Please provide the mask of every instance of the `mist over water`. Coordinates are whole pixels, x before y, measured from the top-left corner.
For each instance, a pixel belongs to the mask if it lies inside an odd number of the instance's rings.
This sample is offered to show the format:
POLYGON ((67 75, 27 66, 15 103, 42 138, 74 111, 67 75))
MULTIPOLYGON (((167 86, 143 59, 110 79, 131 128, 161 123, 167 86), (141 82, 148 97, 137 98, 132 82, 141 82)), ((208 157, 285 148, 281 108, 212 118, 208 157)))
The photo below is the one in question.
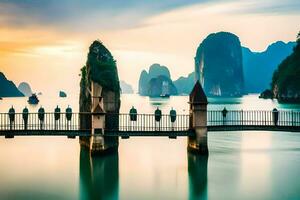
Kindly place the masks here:
MULTIPOLYGON (((233 132, 208 132, 209 158, 186 153, 187 139, 183 137, 179 137, 175 140, 164 137, 132 137, 126 140, 120 139, 119 153, 103 157, 90 157, 86 151, 80 148, 78 139, 67 139, 67 137, 16 137, 12 139, 0 138, 0 199, 250 199, 300 199, 300 166, 300 137, 299 133, 261 131, 237 131, 233 132)), ((179 113, 185 114, 189 113, 188 96, 172 97, 168 99, 141 97, 137 95, 122 95, 121 112, 127 113, 132 106, 136 107, 139 113, 153 113, 158 106, 166 114, 173 107, 179 113)), ((292 105, 280 105, 275 101, 258 99, 257 95, 249 95, 236 99, 209 99, 208 110, 222 110, 225 105, 228 110, 270 110, 274 108, 300 110, 300 106, 292 105)), ((7 112, 11 104, 20 113, 26 104, 30 111, 37 111, 41 104, 46 110, 52 113, 57 104, 63 111, 70 105, 74 112, 78 111, 78 98, 62 98, 41 96, 39 105, 35 107, 28 106, 25 98, 6 98, 0 102, 0 112, 7 112)))

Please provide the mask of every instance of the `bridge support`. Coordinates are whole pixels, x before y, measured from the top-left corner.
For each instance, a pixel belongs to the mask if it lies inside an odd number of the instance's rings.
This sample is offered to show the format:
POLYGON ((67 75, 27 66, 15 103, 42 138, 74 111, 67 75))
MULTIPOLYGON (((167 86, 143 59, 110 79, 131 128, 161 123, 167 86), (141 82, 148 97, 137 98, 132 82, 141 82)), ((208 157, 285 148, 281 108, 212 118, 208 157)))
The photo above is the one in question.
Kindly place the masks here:
POLYGON ((207 98, 199 82, 200 81, 197 81, 190 95, 190 129, 195 131, 195 135, 193 136, 189 136, 188 141, 188 151, 190 152, 199 154, 204 155, 208 155, 207 136, 207 105, 208 103, 207 98))
POLYGON ((103 154, 111 152, 114 152, 118 150, 118 137, 109 137, 104 135, 105 129, 112 129, 118 127, 118 115, 110 115, 109 113, 119 113, 120 102, 117 94, 114 92, 103 90, 99 84, 92 82, 91 87, 92 106, 91 127, 91 137, 80 138, 80 142, 81 146, 87 147, 92 155, 99 154, 103 154))

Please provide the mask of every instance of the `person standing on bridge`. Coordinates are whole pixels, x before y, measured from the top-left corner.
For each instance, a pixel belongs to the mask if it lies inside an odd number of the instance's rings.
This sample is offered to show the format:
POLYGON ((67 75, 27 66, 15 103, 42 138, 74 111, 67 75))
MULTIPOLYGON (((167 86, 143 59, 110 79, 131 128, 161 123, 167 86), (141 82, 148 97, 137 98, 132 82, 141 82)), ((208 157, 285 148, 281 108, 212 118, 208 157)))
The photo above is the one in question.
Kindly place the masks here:
POLYGON ((40 107, 38 111, 38 117, 40 121, 40 129, 43 130, 44 121, 45 117, 45 111, 43 107, 40 107))
POLYGON ((9 114, 8 112, 10 123, 10 130, 12 130, 14 128, 15 124, 15 108, 14 110, 13 105, 9 110, 9 114))
POLYGON ((26 106, 23 110, 22 116, 24 123, 24 130, 27 130, 28 126, 28 118, 29 112, 26 106))
POLYGON ((156 123, 158 123, 158 130, 160 130, 160 122, 162 115, 162 114, 161 110, 157 107, 157 109, 155 111, 155 131, 156 129, 156 123))

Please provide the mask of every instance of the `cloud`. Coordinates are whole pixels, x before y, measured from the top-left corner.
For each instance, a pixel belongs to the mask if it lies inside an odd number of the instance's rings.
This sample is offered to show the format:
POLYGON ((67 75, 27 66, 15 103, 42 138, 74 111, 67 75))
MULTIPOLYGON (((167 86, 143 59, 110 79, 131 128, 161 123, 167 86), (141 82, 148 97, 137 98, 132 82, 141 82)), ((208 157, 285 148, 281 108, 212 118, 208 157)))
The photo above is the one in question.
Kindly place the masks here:
POLYGON ((146 17, 165 11, 179 7, 201 2, 204 2, 208 0, 199 1, 195 0, 168 0, 164 1, 140 0, 114 0, 110 1, 106 0, 63 0, 59 1, 53 0, 42 0, 38 1, 32 0, 0 0, 0 23, 12 26, 24 26, 33 24, 36 25, 42 25, 62 27, 68 29, 97 29, 95 28, 104 29, 119 28, 136 25, 146 17))

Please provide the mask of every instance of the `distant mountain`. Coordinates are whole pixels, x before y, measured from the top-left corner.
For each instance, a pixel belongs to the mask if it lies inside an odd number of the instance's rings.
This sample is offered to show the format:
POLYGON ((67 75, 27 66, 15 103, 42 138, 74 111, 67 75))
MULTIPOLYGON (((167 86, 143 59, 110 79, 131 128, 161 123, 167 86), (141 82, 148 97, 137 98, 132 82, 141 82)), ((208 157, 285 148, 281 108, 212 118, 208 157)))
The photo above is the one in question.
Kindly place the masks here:
POLYGON ((213 33, 207 36, 202 42, 199 46, 196 53, 195 62, 195 72, 197 80, 200 80, 205 92, 207 96, 215 96, 236 97, 244 95, 244 84, 242 54, 241 44, 239 38, 235 35, 231 33, 225 32, 219 32, 217 33, 213 33))
POLYGON ((23 82, 19 84, 18 89, 18 90, 24 94, 25 96, 29 96, 28 97, 32 95, 32 91, 30 85, 28 83, 24 82, 23 82))
POLYGON ((281 40, 270 45, 265 51, 261 52, 253 52, 248 48, 244 47, 242 48, 243 56, 244 75, 245 81, 245 91, 248 93, 259 93, 266 89, 270 87, 271 82, 273 73, 279 64, 289 55, 293 52, 293 47, 297 44, 294 42, 283 43, 281 40))
POLYGON ((5 75, 1 72, 0 73, 0 97, 20 97, 24 96, 17 88, 13 82, 6 79, 5 75))
POLYGON ((142 71, 140 75, 139 82, 139 94, 143 96, 160 96, 162 92, 171 95, 175 95, 178 93, 177 92, 176 88, 171 79, 170 73, 167 67, 159 64, 152 64, 149 69, 149 73, 145 70, 142 71))
POLYGON ((134 92, 132 86, 124 81, 120 80, 122 81, 120 81, 121 93, 126 94, 133 94, 134 92))
POLYGON ((190 73, 187 77, 184 77, 182 76, 175 81, 174 80, 174 84, 176 87, 179 95, 186 94, 190 94, 190 93, 192 90, 195 83, 195 72, 190 73))

